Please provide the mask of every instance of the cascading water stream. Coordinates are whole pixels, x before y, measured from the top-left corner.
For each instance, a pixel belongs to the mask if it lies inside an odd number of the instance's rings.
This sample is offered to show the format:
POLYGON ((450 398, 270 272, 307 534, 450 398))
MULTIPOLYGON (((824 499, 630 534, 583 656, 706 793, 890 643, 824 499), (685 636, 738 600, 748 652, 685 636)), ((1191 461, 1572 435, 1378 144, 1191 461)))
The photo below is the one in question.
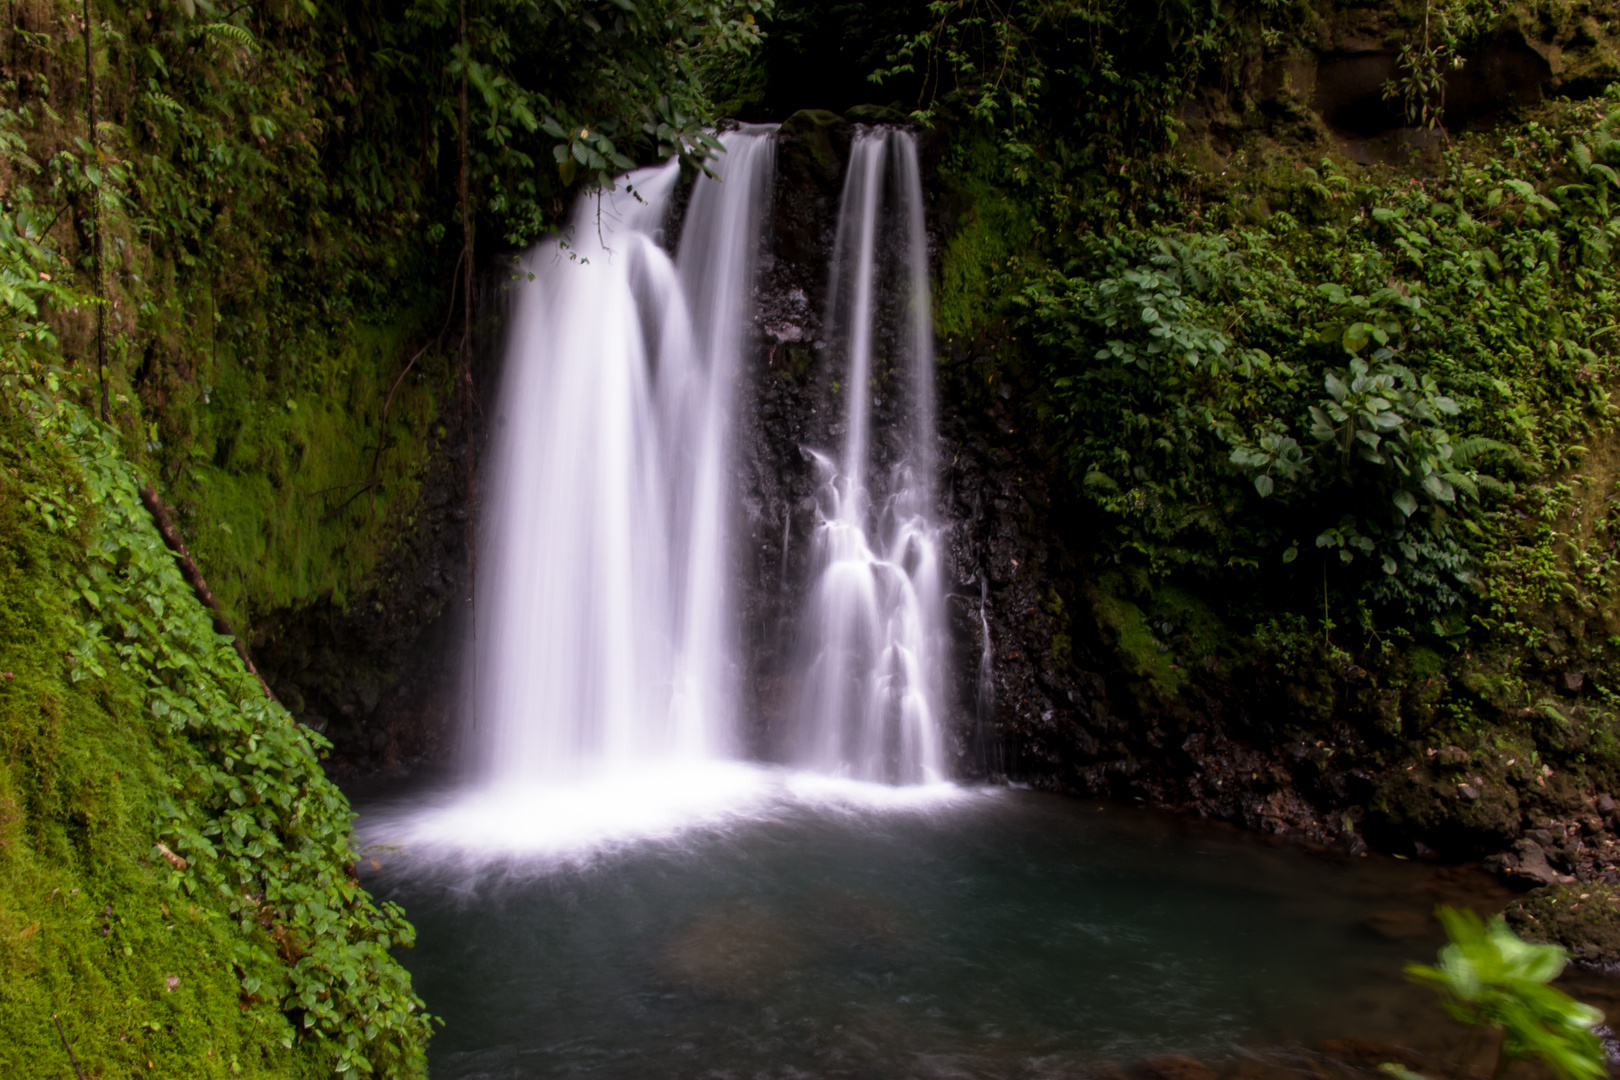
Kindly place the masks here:
MULTIPOLYGON (((521 856, 568 858, 624 841, 662 835, 823 795, 846 781, 775 772, 739 763, 737 648, 731 560, 733 400, 753 324, 755 272, 774 179, 774 130, 750 128, 724 134, 718 177, 695 180, 674 259, 661 238, 680 179, 676 164, 630 173, 616 192, 582 200, 564 237, 530 252, 517 288, 487 472, 492 482, 481 527, 475 646, 461 785, 436 803, 370 817, 364 835, 450 865, 521 856)), ((910 135, 864 130, 857 139, 840 211, 830 316, 849 364, 847 437, 839 459, 822 454, 821 519, 814 538, 820 575, 808 618, 801 766, 836 777, 911 785, 945 778, 939 723, 943 642, 934 501, 932 335, 918 165, 910 135), (884 411, 875 440, 866 386, 879 377, 904 407, 894 432, 884 411)), ((871 804, 906 805, 955 796, 943 788, 867 786, 838 794, 871 804)))
POLYGON ((769 129, 724 134, 718 181, 704 176, 694 185, 678 257, 672 261, 657 242, 679 174, 677 164, 632 173, 619 192, 582 201, 565 241, 539 248, 526 262, 533 280, 519 287, 491 459, 494 488, 484 526, 477 614, 481 648, 471 746, 476 783, 498 788, 583 779, 635 763, 715 760, 730 755, 733 739, 733 639, 727 583, 726 482, 733 390, 749 322, 754 270, 775 152, 769 129))
POLYGON ((798 719, 800 764, 854 778, 905 784, 943 780, 946 774, 940 720, 943 703, 943 609, 933 488, 936 467, 932 332, 921 185, 914 138, 904 131, 879 128, 858 131, 841 199, 830 288, 829 318, 846 366, 844 443, 840 454, 811 451, 819 476, 814 556, 815 579, 805 620, 805 668, 798 719), (900 396, 902 418, 894 434, 885 477, 871 445, 873 396, 887 392, 900 396))
POLYGON ((774 175, 774 129, 755 127, 720 135, 727 152, 693 186, 677 257, 668 256, 661 235, 681 176, 677 163, 631 173, 610 193, 584 197, 563 236, 530 252, 520 269, 487 471, 493 481, 481 525, 475 635, 460 785, 440 799, 368 821, 365 834, 450 864, 513 856, 566 857, 611 843, 669 832, 734 812, 758 793, 758 776, 730 760, 736 752, 734 603, 729 585, 729 462, 738 371, 751 330, 754 278, 774 175))

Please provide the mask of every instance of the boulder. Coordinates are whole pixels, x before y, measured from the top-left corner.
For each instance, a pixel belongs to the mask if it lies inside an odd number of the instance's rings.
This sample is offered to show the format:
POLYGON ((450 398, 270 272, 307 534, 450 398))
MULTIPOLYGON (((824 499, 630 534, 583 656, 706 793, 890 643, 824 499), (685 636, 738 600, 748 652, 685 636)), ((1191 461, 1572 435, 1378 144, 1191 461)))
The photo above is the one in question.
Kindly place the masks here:
POLYGON ((1509 851, 1487 860, 1487 865, 1495 867, 1508 884, 1516 888, 1527 890, 1574 880, 1557 872, 1548 861, 1546 851, 1534 839, 1523 837, 1514 843, 1509 851))
POLYGON ((1591 966, 1612 967, 1620 962, 1620 894, 1601 884, 1575 883, 1541 888, 1516 901, 1503 914, 1512 929, 1527 941, 1560 944, 1576 962, 1591 966))

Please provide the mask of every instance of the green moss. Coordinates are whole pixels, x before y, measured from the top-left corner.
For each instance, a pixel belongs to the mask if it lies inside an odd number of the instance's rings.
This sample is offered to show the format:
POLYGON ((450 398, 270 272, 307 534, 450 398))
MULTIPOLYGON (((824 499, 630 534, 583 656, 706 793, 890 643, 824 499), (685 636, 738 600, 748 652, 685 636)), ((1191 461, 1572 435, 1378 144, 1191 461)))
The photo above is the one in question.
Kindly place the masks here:
POLYGON ((448 369, 433 356, 423 357, 387 400, 407 356, 406 346, 427 313, 413 310, 388 327, 354 324, 341 338, 311 341, 295 384, 283 390, 266 370, 267 358, 225 352, 207 371, 206 397, 165 409, 164 426, 179 431, 184 444, 165 448, 166 457, 185 461, 166 493, 180 512, 194 553, 210 571, 209 583, 235 624, 249 629, 255 615, 329 596, 340 607, 366 577, 391 538, 391 517, 415 504, 421 472, 442 435, 437 431, 438 402, 450 398, 448 369), (388 430, 379 428, 384 404, 388 402, 388 430))
POLYGON ((1211 609, 1195 596, 1172 586, 1162 586, 1136 599, 1143 599, 1145 607, 1132 601, 1125 575, 1113 571, 1101 576, 1091 607, 1099 625, 1107 632, 1125 668, 1146 681, 1164 698, 1178 695, 1188 682, 1190 664, 1197 662, 1208 668, 1215 667, 1226 636, 1225 627, 1211 609))
POLYGON ((1529 692, 1522 677, 1509 673, 1496 673, 1477 669, 1464 672, 1458 680, 1462 688, 1496 710, 1502 711, 1525 706, 1529 700, 1529 692))
POLYGON ((407 977, 386 952, 411 937, 396 908, 379 910, 348 876, 348 806, 320 772, 311 738, 268 703, 190 592, 134 495, 133 478, 106 436, 70 407, 55 413, 39 395, 24 394, 31 418, 14 406, 0 410, 0 800, 0 1075, 66 1075, 70 1069, 53 1017, 58 1018, 86 1075, 324 1077, 344 1058, 398 1075, 419 1065, 423 1030, 407 977), (171 867, 162 844, 186 863, 171 867))
POLYGON ((836 177, 842 170, 842 160, 831 144, 831 130, 845 121, 836 113, 820 109, 804 109, 792 114, 780 125, 780 137, 795 140, 807 150, 814 165, 825 174, 836 177))
POLYGON ((961 207, 958 222, 941 254, 940 278, 935 303, 935 332, 946 340, 979 334, 1001 310, 1019 259, 1033 247, 1034 227, 1028 202, 1011 197, 999 179, 995 148, 983 139, 974 139, 961 148, 941 179, 961 207))
POLYGON ((1062 597, 1055 588, 1049 588, 1045 607, 1055 628, 1051 637, 1051 647, 1048 659, 1055 670, 1065 670, 1072 662, 1072 639, 1066 630, 1068 622, 1062 597))
POLYGON ((160 801, 167 797, 169 772, 187 753, 144 710, 140 688, 130 672, 116 668, 101 677, 76 681, 62 657, 72 655, 80 620, 63 606, 62 579, 84 564, 83 538, 45 530, 29 507, 30 490, 52 480, 81 498, 85 486, 75 463, 60 445, 44 441, 21 453, 15 416, 0 451, 0 638, 5 644, 0 694, 0 883, 0 1074, 66 1075, 67 1059, 51 1017, 58 1014, 82 1066, 92 1075, 130 1075, 149 1067, 171 1075, 230 1076, 233 1063, 247 1076, 321 1076, 313 1061, 288 1054, 277 1041, 284 1023, 270 1006, 238 1007, 241 993, 230 963, 234 927, 218 898, 179 899, 164 888, 165 869, 151 861, 160 801))
POLYGON ((1445 661, 1435 650, 1418 645, 1406 653, 1406 666, 1412 678, 1419 681, 1437 678, 1445 673, 1447 666, 1445 661))

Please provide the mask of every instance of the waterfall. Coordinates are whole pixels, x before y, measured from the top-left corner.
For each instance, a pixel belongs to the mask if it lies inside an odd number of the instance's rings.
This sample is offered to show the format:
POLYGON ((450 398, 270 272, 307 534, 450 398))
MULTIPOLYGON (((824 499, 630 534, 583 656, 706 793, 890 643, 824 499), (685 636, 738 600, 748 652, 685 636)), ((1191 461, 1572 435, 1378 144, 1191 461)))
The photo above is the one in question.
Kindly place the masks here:
POLYGON ((904 784, 940 780, 946 777, 944 746, 939 726, 943 703, 944 628, 934 490, 936 468, 932 331, 922 196, 915 140, 903 130, 858 128, 840 203, 829 291, 828 325, 844 367, 839 389, 844 399, 843 447, 837 452, 810 450, 819 477, 812 559, 815 577, 804 622, 802 691, 798 708, 798 763, 858 779, 904 784), (900 421, 885 429, 886 445, 874 448, 872 408, 891 394, 900 421))
MULTIPOLYGON (((488 496, 480 521, 474 634, 460 783, 431 797, 369 812, 361 836, 449 868, 588 857, 605 847, 828 799, 877 807, 916 807, 958 797, 946 777, 940 721, 944 643, 935 496, 932 330, 920 180, 914 141, 902 132, 859 129, 840 208, 827 319, 847 412, 841 449, 812 455, 820 476, 811 560, 817 574, 804 618, 796 771, 741 762, 739 598, 734 592, 733 401, 754 329, 756 272, 774 179, 774 128, 747 128, 721 135, 727 153, 691 187, 674 258, 664 235, 682 188, 677 164, 631 172, 614 192, 583 197, 563 235, 529 253, 517 273, 503 375, 492 420, 488 496)), ((795 533, 791 514, 783 521, 783 578, 795 533)))
POLYGON ((981 572, 981 600, 979 611, 981 638, 981 651, 977 679, 976 722, 981 728, 993 720, 995 708, 995 695, 993 661, 993 647, 988 616, 988 575, 981 572))
POLYGON ((976 691, 975 721, 973 738, 979 765, 985 776, 992 777, 1004 773, 1000 740, 995 730, 995 696, 993 644, 988 616, 989 588, 988 572, 980 568, 980 597, 979 614, 981 645, 976 691))
POLYGON ((728 470, 733 392, 751 321, 754 273, 774 164, 772 129, 753 128, 720 136, 727 150, 715 166, 719 180, 701 176, 694 184, 676 259, 659 244, 680 175, 676 163, 631 173, 616 192, 582 198, 567 232, 528 255, 517 292, 491 446, 492 489, 481 525, 469 755, 476 785, 495 790, 592 778, 627 766, 722 760, 734 751, 735 650, 728 579, 728 470))

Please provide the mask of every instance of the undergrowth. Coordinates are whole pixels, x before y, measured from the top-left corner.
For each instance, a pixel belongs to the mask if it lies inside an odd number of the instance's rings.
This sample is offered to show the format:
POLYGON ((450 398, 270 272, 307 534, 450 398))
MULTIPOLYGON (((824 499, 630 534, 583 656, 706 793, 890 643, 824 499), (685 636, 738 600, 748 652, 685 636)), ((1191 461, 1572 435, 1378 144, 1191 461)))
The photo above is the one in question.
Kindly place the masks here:
POLYGON ((1443 41, 1449 66, 1497 32, 1561 35, 1565 66, 1588 72, 1577 95, 1503 113, 1487 131, 1442 133, 1444 95, 1425 72, 1435 57, 1405 53, 1386 95, 1423 137, 1397 166, 1358 164, 1299 92, 1265 82, 1266 66, 1308 54, 1321 27, 1422 30, 1410 15, 1307 3, 1193 4, 1151 15, 1123 5, 1026 0, 993 10, 961 0, 938 0, 930 28, 898 41, 886 76, 924 80, 914 117, 947 137, 939 173, 954 227, 944 245, 937 312, 941 332, 991 388, 1009 380, 1082 530, 1063 539, 1079 563, 1078 629, 1107 649, 1149 731, 1214 693, 1243 695, 1259 740, 1355 742, 1372 772, 1457 742, 1494 760, 1547 760, 1601 787, 1620 783, 1620 561, 1615 556, 1620 300, 1613 269, 1620 232, 1620 93, 1613 85, 1612 17, 1593 8, 1592 40, 1568 33, 1568 13, 1505 2, 1468 4, 1467 25, 1443 41))
POLYGON ((390 948, 410 945, 414 934, 396 906, 374 904, 353 876, 348 804, 318 765, 324 740, 294 723, 263 691, 195 598, 138 499, 135 475, 109 432, 76 407, 29 389, 0 416, 0 559, 4 560, 5 673, 0 678, 6 760, 0 771, 0 884, 4 890, 0 995, 0 1064, 18 1070, 65 1054, 51 1016, 58 1013, 81 1064, 98 1072, 131 1073, 149 1061, 177 1075, 326 1075, 333 1071, 404 1075, 421 1070, 428 1020, 390 948))
POLYGON ((390 949, 411 944, 412 930, 396 907, 374 904, 353 876, 348 803, 320 770, 325 743, 269 700, 182 577, 140 500, 126 433, 92 419, 78 401, 91 399, 92 371, 65 363, 59 328, 96 300, 72 284, 71 265, 20 197, 0 216, 0 742, 0 1071, 19 1075, 67 1071, 69 1049, 89 1075, 321 1076, 336 1073, 420 1074, 429 1021, 390 949))

